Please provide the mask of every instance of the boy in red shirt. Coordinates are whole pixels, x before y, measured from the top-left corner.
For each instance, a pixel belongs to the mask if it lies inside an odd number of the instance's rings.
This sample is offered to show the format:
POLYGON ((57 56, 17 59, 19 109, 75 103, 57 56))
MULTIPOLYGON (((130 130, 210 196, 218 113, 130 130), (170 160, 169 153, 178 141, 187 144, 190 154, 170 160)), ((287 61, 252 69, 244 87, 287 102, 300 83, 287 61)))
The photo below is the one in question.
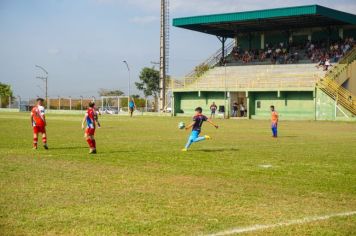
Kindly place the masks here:
POLYGON ((40 98, 39 98, 35 101, 37 101, 37 105, 32 108, 31 113, 31 122, 33 129, 33 149, 37 149, 38 139, 38 133, 42 133, 42 142, 45 149, 48 149, 46 131, 46 127, 45 110, 43 106, 44 99, 40 98))
POLYGON ((97 121, 96 118, 97 114, 95 110, 95 103, 90 101, 89 106, 82 122, 82 129, 84 129, 84 124, 86 123, 85 135, 84 135, 88 144, 90 149, 89 154, 95 154, 97 153, 96 148, 96 142, 94 137, 95 133, 96 125, 97 121))

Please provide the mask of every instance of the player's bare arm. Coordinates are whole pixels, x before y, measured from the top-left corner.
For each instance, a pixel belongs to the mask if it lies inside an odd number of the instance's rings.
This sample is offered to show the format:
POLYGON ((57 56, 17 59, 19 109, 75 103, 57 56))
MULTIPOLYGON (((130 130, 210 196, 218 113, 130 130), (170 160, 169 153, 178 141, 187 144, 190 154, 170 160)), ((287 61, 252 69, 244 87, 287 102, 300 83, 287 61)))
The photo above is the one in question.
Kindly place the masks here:
POLYGON ((44 126, 48 125, 47 124, 45 115, 43 115, 44 126))
POLYGON ((86 113, 82 121, 82 129, 84 129, 87 116, 87 115, 86 113))
POLYGON ((207 119, 207 122, 214 126, 217 130, 218 126, 217 124, 216 126, 215 122, 214 124, 211 119, 207 119))
POLYGON ((192 128, 194 124, 194 122, 193 122, 184 128, 187 130, 188 130, 192 128))

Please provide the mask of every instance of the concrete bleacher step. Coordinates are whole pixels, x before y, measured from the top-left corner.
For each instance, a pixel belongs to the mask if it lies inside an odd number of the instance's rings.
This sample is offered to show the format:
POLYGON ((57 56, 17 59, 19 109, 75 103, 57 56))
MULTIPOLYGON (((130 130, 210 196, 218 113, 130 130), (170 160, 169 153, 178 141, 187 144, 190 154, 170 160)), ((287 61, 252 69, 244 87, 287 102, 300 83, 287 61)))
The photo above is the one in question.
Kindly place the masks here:
POLYGON ((217 67, 211 69, 199 78, 192 82, 189 86, 203 88, 220 88, 225 86, 242 88, 245 87, 247 88, 252 86, 257 88, 259 87, 264 88, 267 86, 301 87, 315 87, 316 78, 326 73, 320 70, 319 70, 312 64, 290 64, 286 65, 253 65, 239 66, 217 67))

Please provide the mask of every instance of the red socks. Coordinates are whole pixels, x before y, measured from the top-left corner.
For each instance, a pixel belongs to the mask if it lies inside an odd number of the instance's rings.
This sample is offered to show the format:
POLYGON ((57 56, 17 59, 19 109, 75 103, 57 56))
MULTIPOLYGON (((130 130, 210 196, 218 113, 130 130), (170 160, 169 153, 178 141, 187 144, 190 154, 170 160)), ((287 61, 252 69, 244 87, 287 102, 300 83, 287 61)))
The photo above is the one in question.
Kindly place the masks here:
POLYGON ((47 141, 46 137, 43 137, 42 139, 42 143, 45 144, 47 143, 47 141))
POLYGON ((37 148, 38 138, 33 138, 33 147, 36 148, 37 148))
POLYGON ((96 143, 95 139, 91 139, 89 138, 86 140, 90 148, 96 149, 96 143))
POLYGON ((92 148, 92 140, 89 138, 86 140, 90 148, 92 148))

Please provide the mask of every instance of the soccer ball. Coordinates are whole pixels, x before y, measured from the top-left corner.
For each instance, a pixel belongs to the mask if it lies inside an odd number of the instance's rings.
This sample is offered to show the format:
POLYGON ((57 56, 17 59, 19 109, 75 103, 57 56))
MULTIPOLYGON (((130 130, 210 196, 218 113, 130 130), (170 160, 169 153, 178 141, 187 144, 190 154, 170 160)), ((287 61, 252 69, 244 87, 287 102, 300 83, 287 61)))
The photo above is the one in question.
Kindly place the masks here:
POLYGON ((185 123, 183 122, 179 122, 178 127, 180 129, 184 129, 185 127, 185 123))

